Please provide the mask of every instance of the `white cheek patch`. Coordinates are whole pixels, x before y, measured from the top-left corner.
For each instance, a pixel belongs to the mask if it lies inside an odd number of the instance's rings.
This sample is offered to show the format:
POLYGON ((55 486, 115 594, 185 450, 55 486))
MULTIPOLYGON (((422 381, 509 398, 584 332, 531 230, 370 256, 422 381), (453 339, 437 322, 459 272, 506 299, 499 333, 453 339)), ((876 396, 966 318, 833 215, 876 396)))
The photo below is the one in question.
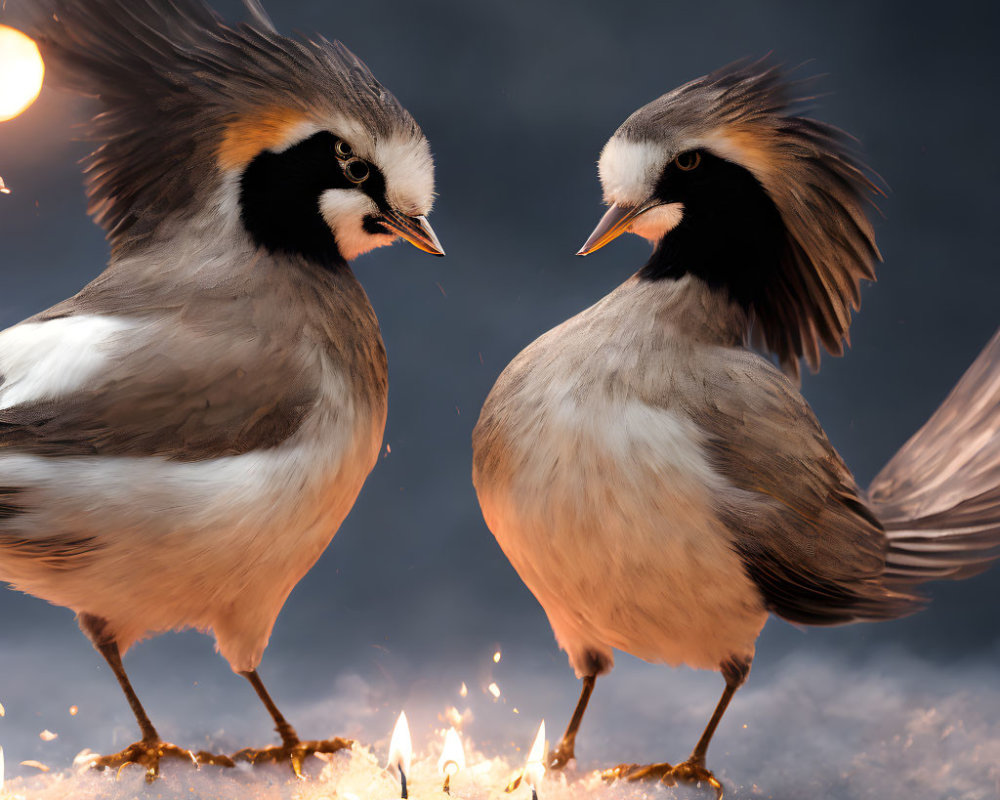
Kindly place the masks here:
POLYGON ((649 199, 670 156, 663 145, 650 141, 632 141, 615 136, 605 145, 599 160, 599 174, 604 192, 604 199, 607 204, 615 203, 628 207, 637 205, 649 199))
POLYGON ((634 233, 654 243, 660 240, 680 223, 683 217, 684 207, 682 203, 672 203, 653 207, 634 219, 629 228, 630 232, 634 233))
POLYGON ((359 189, 329 189, 320 196, 320 212, 335 236, 341 255, 349 261, 375 248, 392 244, 397 239, 395 235, 372 234, 364 229, 363 223, 366 216, 379 214, 378 209, 374 202, 359 189))

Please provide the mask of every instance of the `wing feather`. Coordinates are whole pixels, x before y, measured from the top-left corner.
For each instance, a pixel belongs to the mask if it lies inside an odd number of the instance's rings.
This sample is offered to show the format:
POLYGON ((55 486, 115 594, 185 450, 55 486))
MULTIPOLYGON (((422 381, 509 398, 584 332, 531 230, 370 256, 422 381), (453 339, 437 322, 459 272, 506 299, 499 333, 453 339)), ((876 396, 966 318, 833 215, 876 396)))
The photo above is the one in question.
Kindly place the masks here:
POLYGON ((864 503, 851 474, 829 442, 812 411, 786 375, 750 351, 717 348, 714 364, 700 365, 701 378, 678 393, 685 411, 706 434, 710 462, 733 488, 718 498, 719 512, 734 536, 734 546, 761 592, 770 611, 792 621, 816 626, 856 621, 893 618, 920 608, 920 598, 886 589, 883 580, 887 542, 881 524, 864 503))

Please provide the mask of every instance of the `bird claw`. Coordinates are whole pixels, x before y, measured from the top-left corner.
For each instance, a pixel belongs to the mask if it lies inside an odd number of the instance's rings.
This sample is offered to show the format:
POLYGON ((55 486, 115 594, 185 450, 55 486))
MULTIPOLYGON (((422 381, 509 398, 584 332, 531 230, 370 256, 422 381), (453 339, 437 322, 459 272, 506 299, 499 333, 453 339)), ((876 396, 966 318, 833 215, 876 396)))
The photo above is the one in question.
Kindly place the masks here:
POLYGON ((555 749, 549 751, 546 756, 545 761, 547 769, 557 771, 564 769, 570 761, 575 759, 575 741, 563 739, 555 749))
POLYGON ((159 776, 160 760, 165 759, 176 759, 188 762, 197 768, 201 764, 214 764, 228 766, 235 766, 227 756, 218 756, 202 751, 196 754, 190 751, 162 741, 141 741, 130 745, 118 753, 106 756, 96 756, 89 758, 89 767, 99 770, 113 767, 117 770, 116 777, 120 777, 127 767, 136 766, 144 768, 146 782, 151 783, 159 776))
POLYGON ((259 748, 245 748, 233 754, 232 759, 236 761, 246 761, 254 766, 265 763, 289 763, 296 778, 305 779, 303 768, 306 758, 310 755, 334 753, 352 747, 353 740, 338 737, 329 740, 291 741, 283 744, 259 748))
POLYGON ((644 766, 633 764, 624 764, 602 771, 601 776, 605 781, 626 780, 631 782, 643 780, 656 780, 670 787, 679 782, 700 785, 704 782, 714 790, 716 800, 722 800, 723 788, 712 772, 706 769, 703 763, 691 759, 676 765, 662 763, 644 766))

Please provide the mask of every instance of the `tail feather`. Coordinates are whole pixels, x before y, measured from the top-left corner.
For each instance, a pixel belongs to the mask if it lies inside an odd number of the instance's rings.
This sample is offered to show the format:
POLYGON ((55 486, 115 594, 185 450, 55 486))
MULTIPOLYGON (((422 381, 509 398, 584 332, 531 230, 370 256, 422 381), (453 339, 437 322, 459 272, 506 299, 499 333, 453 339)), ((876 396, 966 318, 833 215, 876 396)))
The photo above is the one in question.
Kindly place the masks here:
POLYGON ((1000 329, 928 422, 905 444, 873 481, 868 493, 872 508, 885 528, 889 543, 886 559, 886 576, 895 581, 912 584, 940 578, 961 579, 983 572, 1000 554, 1000 329))

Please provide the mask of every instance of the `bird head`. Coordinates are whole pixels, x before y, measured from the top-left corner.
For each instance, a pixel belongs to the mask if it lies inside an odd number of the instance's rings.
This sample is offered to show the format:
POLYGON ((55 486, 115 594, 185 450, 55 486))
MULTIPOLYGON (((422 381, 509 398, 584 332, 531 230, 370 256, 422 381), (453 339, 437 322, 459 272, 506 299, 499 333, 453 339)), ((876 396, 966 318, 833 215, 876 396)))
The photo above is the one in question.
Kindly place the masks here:
POLYGON ((213 236, 239 236, 266 250, 300 255, 325 264, 338 264, 401 238, 428 252, 443 256, 442 247, 426 219, 434 197, 433 163, 427 139, 405 108, 344 45, 321 38, 291 39, 278 33, 256 0, 246 0, 253 21, 230 27, 201 0, 89 0, 43 0, 33 5, 33 31, 57 84, 98 98, 103 108, 90 124, 93 137, 101 143, 87 164, 90 211, 106 229, 115 253, 122 254, 168 238, 181 226, 193 223, 213 236))
POLYGON ((776 354, 787 371, 797 375, 801 356, 817 369, 821 345, 834 354, 841 355, 851 318, 860 301, 860 279, 874 280, 873 263, 879 258, 865 206, 877 188, 848 150, 845 135, 833 127, 801 115, 804 102, 795 98, 800 86, 767 61, 736 64, 673 90, 631 114, 600 153, 599 172, 608 210, 578 254, 588 255, 625 232, 636 233, 654 243, 654 254, 639 276, 655 280, 692 274, 743 307, 760 346, 776 354))

